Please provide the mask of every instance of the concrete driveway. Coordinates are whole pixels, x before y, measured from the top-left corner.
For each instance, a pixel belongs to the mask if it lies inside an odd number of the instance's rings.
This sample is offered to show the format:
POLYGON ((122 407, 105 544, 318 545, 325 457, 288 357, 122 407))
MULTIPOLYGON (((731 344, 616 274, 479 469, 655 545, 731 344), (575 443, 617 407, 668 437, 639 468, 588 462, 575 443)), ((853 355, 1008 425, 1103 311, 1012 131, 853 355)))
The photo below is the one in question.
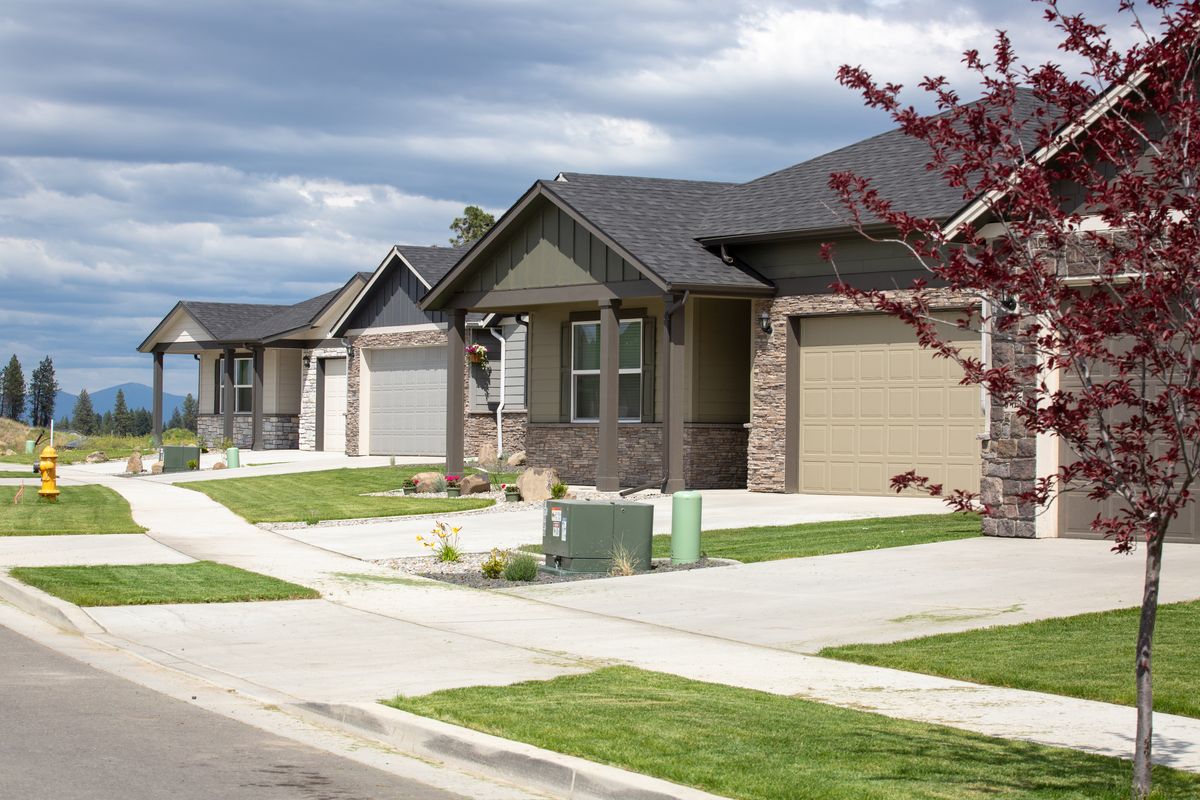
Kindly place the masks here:
MULTIPOLYGON (((703 490, 703 529, 709 530, 881 517, 947 513, 947 507, 940 500, 918 497, 855 497, 753 493, 743 490, 703 490)), ((431 518, 424 517, 349 524, 331 524, 281 530, 282 534, 306 543, 361 559, 382 559, 429 554, 427 550, 416 542, 416 534, 427 534, 432 524, 431 518)), ((486 552, 494 547, 509 548, 541 541, 542 509, 541 505, 520 510, 435 515, 462 527, 461 542, 466 552, 486 552)), ((657 496, 643 501, 654 506, 654 533, 671 533, 671 497, 657 496)))
MULTIPOLYGON (((1104 542, 1060 539, 1022 540, 983 538, 693 571, 526 587, 505 592, 557 606, 740 642, 809 654, 835 644, 895 641, 925 635, 1140 605, 1144 563, 1142 553, 1126 556, 1111 554, 1104 542)), ((1200 546, 1182 545, 1166 548, 1161 602, 1200 599, 1200 546)))

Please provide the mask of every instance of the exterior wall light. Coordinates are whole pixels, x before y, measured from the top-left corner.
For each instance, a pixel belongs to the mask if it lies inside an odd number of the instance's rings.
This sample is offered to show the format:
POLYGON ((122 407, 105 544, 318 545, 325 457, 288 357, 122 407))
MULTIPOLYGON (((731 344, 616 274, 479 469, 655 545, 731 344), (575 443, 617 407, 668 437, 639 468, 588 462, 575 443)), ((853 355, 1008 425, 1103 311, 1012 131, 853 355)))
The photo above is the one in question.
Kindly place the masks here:
POLYGON ((303 365, 306 370, 310 368, 311 366, 312 359, 311 355, 305 355, 303 358, 303 365))
POLYGON ((760 328, 764 334, 769 334, 772 332, 772 328, 770 314, 768 310, 765 309, 760 312, 759 318, 760 328))
POLYGON ((347 358, 353 358, 354 351, 354 347, 353 343, 350 339, 344 338, 341 339, 341 343, 345 350, 347 358))

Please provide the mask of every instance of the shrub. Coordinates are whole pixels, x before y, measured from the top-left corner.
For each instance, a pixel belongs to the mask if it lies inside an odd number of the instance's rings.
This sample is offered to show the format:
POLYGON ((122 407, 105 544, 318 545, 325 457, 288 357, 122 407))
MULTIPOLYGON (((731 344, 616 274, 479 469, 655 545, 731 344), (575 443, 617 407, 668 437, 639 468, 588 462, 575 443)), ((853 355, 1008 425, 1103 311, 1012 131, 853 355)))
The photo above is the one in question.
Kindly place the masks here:
POLYGON ((190 459, 187 463, 187 468, 190 470, 199 470, 199 464, 196 459, 190 459))
POLYGON ((569 487, 564 483, 560 482, 552 485, 551 489, 552 499, 563 499, 566 495, 569 487))
POLYGON ((412 489, 416 487, 416 481, 410 477, 403 480, 402 485, 405 488, 412 489))
POLYGON ((533 555, 526 553, 518 553, 509 558, 503 569, 504 578, 510 581, 530 582, 536 578, 538 571, 538 564, 536 559, 533 555))
POLYGON ((433 488, 434 492, 441 492, 445 491, 448 485, 446 479, 442 477, 439 477, 433 481, 433 488))
POLYGON ((437 521, 428 538, 420 534, 415 537, 417 541, 433 551, 438 560, 444 562, 458 562, 462 556, 458 544, 461 527, 451 527, 443 521, 437 521))
POLYGON ((492 579, 500 578, 504 572, 508 558, 507 552, 494 548, 490 552, 489 558, 484 561, 481 566, 481 571, 484 577, 492 579))

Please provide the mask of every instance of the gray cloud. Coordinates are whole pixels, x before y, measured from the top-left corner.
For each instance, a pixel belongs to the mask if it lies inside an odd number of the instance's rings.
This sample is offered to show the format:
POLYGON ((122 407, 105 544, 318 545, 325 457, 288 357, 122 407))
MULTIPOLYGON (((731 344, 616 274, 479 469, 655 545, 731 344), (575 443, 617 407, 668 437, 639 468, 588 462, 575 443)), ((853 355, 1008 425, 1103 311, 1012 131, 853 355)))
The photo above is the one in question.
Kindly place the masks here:
MULTIPOLYGON (((51 352, 68 390, 148 378, 147 360, 132 351, 151 325, 180 297, 288 302, 334 287, 356 270, 372 269, 392 242, 443 243, 451 217, 467 202, 502 210, 536 179, 565 169, 744 180, 884 129, 886 121, 833 82, 833 72, 842 61, 860 63, 910 84, 927 71, 959 75, 958 55, 967 46, 987 47, 995 27, 1011 27, 1035 60, 1056 57, 1035 5, 974 0, 953 7, 930 0, 797 1, 629 0, 586 4, 539 0, 335 3, 312 0, 153 2, 149 0, 10 0, 0 11, 0 355, 15 351, 27 365, 51 352)), ((168 372, 170 389, 185 391, 195 376, 177 365, 168 372)))

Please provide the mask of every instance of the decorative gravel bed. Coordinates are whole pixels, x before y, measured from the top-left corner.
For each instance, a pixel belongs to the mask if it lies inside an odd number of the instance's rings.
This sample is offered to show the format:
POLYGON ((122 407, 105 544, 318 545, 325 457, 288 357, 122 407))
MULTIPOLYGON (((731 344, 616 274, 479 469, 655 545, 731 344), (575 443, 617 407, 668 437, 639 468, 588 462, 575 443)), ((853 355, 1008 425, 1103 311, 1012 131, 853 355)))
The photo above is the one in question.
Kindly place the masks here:
MULTIPOLYGON (((507 502, 503 492, 498 490, 463 496, 469 498, 494 499, 494 505, 485 508, 430 514, 331 520, 321 521, 315 526, 302 522, 285 522, 259 523, 258 527, 271 531, 294 530, 315 527, 342 527, 412 519, 474 516, 542 508, 543 501, 529 501, 507 502)), ((588 489, 572 490, 568 495, 568 499, 614 500, 625 499, 637 502, 651 502, 664 499, 660 491, 646 491, 627 498, 621 498, 618 493, 603 493, 588 489)), ((448 498, 445 492, 412 494, 407 496, 417 498, 442 499, 448 498)), ((367 493, 361 496, 380 496, 387 497, 402 496, 402 490, 397 489, 384 492, 367 493)))
MULTIPOLYGON (((373 562, 407 574, 416 575, 457 585, 483 589, 505 589, 537 584, 546 584, 615 577, 603 574, 558 575, 539 570, 537 578, 531 582, 509 581, 503 578, 491 579, 482 576, 481 565, 490 555, 485 554, 464 554, 458 562, 442 562, 431 556, 377 560, 373 562)), ((696 563, 684 565, 672 565, 669 559, 653 559, 651 571, 636 573, 641 575, 666 573, 732 565, 739 562, 727 559, 703 558, 696 563)))

